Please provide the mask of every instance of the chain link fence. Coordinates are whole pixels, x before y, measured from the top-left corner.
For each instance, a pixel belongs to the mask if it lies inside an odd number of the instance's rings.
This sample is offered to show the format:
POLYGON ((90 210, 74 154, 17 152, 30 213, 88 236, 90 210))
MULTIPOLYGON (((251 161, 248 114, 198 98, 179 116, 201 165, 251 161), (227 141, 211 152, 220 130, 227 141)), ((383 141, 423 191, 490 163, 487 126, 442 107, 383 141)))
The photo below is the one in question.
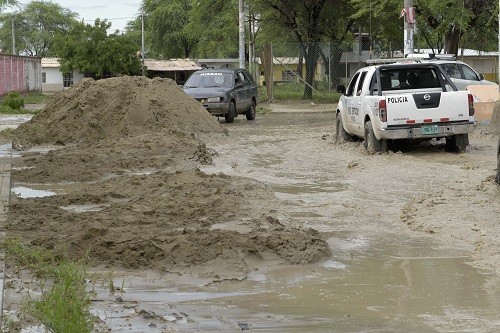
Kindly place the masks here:
MULTIPOLYGON (((342 47, 333 43, 311 43, 304 45, 294 43, 272 44, 255 54, 261 56, 252 60, 250 68, 259 68, 258 73, 255 69, 252 73, 259 82, 261 86, 265 86, 265 92, 269 100, 278 99, 332 99, 339 96, 335 94, 337 85, 347 85, 356 71, 367 65, 367 60, 390 58, 400 58, 404 55, 399 51, 372 50, 368 34, 357 39, 348 47, 342 47)), ((497 82, 498 58, 497 54, 479 53, 472 54, 462 53, 458 58, 471 66, 479 73, 484 75, 486 79, 497 82)), ((419 50, 424 53, 432 51, 419 50)))

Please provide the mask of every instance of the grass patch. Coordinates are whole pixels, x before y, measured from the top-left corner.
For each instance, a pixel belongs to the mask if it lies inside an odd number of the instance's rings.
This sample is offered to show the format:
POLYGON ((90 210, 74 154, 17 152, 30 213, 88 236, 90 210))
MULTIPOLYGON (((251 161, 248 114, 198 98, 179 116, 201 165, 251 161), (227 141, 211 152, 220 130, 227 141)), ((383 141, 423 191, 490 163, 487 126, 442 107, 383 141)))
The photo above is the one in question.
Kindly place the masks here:
POLYGON ((36 298, 29 297, 24 303, 22 309, 22 317, 28 320, 34 320, 42 324, 50 333, 91 333, 93 326, 94 318, 90 313, 91 295, 86 289, 86 262, 82 261, 74 262, 63 256, 57 256, 52 252, 42 248, 29 247, 18 240, 7 240, 3 245, 6 253, 16 259, 19 264, 29 269, 36 278, 36 284, 42 295, 36 298))
POLYGON ((35 114, 39 111, 35 110, 29 110, 24 108, 14 109, 9 106, 4 105, 0 105, 0 114, 35 114))
POLYGON ((44 104, 48 102, 51 97, 51 95, 40 93, 42 92, 30 92, 22 95, 24 99, 25 104, 44 104))

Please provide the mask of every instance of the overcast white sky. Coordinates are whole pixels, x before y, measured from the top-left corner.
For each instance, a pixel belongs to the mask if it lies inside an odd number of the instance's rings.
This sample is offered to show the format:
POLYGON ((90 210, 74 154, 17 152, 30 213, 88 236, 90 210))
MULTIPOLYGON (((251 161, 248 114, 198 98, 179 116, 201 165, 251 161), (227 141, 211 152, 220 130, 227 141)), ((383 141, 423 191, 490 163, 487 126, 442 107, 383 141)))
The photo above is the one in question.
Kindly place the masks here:
MULTIPOLYGON (((78 14, 80 20, 84 20, 88 23, 92 23, 96 18, 107 19, 112 23, 112 31, 117 30, 123 30, 129 20, 130 22, 137 14, 139 12, 142 0, 62 0, 52 0, 49 2, 58 3, 61 7, 66 8, 78 14)), ((26 0, 21 0, 21 4, 27 4, 32 1, 26 0)))

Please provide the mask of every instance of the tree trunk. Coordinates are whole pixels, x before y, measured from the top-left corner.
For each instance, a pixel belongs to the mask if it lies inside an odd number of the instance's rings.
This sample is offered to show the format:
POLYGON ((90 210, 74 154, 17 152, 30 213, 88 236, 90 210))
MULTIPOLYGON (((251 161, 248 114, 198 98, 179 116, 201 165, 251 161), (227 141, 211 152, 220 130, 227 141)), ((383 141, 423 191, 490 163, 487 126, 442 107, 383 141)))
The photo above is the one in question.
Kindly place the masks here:
POLYGON ((461 30, 456 27, 452 27, 447 33, 445 37, 445 53, 448 54, 453 54, 457 56, 458 56, 458 52, 460 37, 460 31, 461 30))
POLYGON ((319 46, 317 42, 310 42, 308 44, 306 56, 306 86, 305 84, 303 99, 312 99, 312 89, 314 82, 315 73, 319 51, 319 46))

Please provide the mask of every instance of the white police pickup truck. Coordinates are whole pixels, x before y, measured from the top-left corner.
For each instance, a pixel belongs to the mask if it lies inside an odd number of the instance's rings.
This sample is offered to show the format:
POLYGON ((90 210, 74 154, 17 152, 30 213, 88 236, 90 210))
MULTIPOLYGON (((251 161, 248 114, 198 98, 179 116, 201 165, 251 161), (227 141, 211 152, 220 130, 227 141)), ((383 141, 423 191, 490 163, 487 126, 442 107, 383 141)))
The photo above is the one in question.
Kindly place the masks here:
POLYGON ((336 142, 351 141, 357 138, 363 139, 365 148, 369 151, 388 151, 388 141, 406 139, 425 140, 435 138, 446 138, 446 149, 455 152, 464 152, 469 143, 468 133, 472 132, 475 127, 473 96, 466 91, 459 91, 449 77, 438 64, 431 63, 395 63, 362 68, 354 76, 347 87, 338 85, 337 91, 342 94, 338 104, 336 119, 336 142))

